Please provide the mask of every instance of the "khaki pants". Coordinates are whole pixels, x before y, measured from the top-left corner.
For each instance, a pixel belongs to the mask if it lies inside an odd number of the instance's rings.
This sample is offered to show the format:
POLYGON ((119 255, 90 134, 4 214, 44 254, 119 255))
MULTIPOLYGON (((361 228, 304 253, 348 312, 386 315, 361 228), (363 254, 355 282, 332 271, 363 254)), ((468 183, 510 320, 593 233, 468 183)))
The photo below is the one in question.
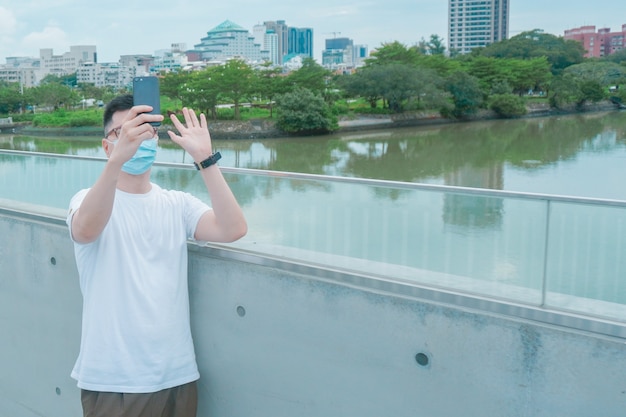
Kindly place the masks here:
POLYGON ((136 394, 100 392, 81 390, 81 398, 84 417, 195 417, 197 412, 197 386, 195 381, 187 384, 153 393, 144 393, 136 394))

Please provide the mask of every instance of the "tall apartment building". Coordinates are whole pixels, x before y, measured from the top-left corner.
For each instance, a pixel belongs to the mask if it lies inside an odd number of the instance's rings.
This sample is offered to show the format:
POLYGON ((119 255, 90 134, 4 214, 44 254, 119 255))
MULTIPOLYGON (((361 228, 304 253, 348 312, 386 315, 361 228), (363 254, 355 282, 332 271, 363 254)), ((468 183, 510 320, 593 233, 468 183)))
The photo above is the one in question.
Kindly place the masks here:
POLYGON ((449 0, 448 37, 449 52, 457 52, 462 54, 469 53, 473 48, 485 46, 508 38, 509 22, 510 0, 449 0))
POLYGON ((564 39, 577 41, 581 43, 586 51, 585 57, 601 57, 609 55, 626 48, 626 24, 623 24, 621 32, 611 32, 610 28, 602 28, 596 31, 596 26, 586 26, 565 30, 564 35, 564 39))

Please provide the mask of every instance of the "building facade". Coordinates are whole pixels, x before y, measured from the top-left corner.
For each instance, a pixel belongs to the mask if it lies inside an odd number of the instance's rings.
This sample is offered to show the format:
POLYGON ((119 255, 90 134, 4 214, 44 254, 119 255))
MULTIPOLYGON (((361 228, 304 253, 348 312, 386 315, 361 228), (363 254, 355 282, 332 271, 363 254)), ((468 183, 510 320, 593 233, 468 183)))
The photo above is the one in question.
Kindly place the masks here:
POLYGON ((448 44, 450 52, 465 54, 477 47, 483 47, 508 38, 509 22, 510 0, 449 0, 448 29, 448 44))
POLYGON ((200 43, 194 46, 202 60, 224 62, 231 59, 240 59, 252 64, 257 63, 261 63, 269 60, 269 54, 265 51, 261 51, 261 46, 255 42, 255 38, 250 34, 248 30, 228 20, 222 23, 208 32, 206 37, 202 38, 200 43))
POLYGON ((87 46, 70 46, 70 51, 60 55, 54 55, 51 48, 40 49, 41 68, 43 69, 45 73, 60 76, 74 73, 80 65, 90 62, 97 63, 97 54, 95 45, 89 45, 87 46))
POLYGON ((582 44, 586 52, 585 57, 594 58, 607 56, 626 48, 626 24, 623 24, 621 30, 617 32, 611 32, 610 28, 602 28, 596 31, 596 26, 586 26, 565 30, 564 35, 564 39, 577 41, 582 44))
POLYGON ((313 29, 309 28, 302 28, 288 27, 288 47, 287 54, 295 54, 308 57, 313 58, 313 29))
POLYGON ((343 37, 341 38, 325 39, 325 48, 322 53, 322 66, 332 70, 347 70, 356 68, 363 65, 368 55, 368 50, 367 45, 355 45, 352 39, 343 37))
POLYGON ((137 71, 137 66, 125 66, 118 63, 85 63, 79 67, 76 72, 78 83, 92 84, 97 87, 113 87, 118 89, 123 88, 131 88, 133 78, 137 71))

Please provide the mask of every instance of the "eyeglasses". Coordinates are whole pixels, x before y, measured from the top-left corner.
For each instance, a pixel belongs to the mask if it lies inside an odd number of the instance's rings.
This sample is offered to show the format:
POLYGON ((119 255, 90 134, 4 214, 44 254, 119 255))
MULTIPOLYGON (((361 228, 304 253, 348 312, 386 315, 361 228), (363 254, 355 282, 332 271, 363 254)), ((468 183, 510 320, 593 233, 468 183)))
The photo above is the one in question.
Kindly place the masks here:
MULTIPOLYGON (((115 138, 119 139, 119 135, 122 127, 121 126, 110 129, 109 131, 105 133, 105 138, 107 138, 113 133, 115 134, 115 138)), ((158 132, 158 128, 153 126, 153 134, 156 135, 157 135, 158 132)))
POLYGON ((107 138, 112 134, 110 133, 114 133, 116 138, 119 138, 119 134, 121 130, 121 126, 113 128, 112 129, 105 133, 105 138, 107 138))

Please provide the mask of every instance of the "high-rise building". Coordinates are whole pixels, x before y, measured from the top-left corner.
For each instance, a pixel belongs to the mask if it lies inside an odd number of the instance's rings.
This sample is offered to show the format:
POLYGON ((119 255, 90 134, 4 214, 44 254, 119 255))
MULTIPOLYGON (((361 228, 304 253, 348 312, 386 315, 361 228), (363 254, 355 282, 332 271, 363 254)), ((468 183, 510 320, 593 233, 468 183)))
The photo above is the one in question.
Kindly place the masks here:
POLYGON ((269 61, 271 61, 273 65, 279 66, 282 62, 282 55, 278 48, 278 36, 273 29, 269 29, 263 24, 253 26, 253 35, 255 39, 255 43, 259 44, 261 49, 262 53, 267 53, 269 61))
POLYGON ((288 27, 288 47, 287 54, 296 54, 313 58, 313 29, 309 28, 302 28, 288 27))
POLYGON ((584 56, 589 58, 596 57, 601 57, 609 55, 626 48, 626 24, 623 24, 620 32, 611 32, 610 28, 603 28, 596 30, 596 26, 585 26, 577 28, 565 30, 563 39, 581 42, 586 52, 584 56))
POLYGON ((352 39, 343 37, 345 38, 340 38, 326 39, 325 42, 326 49, 322 53, 322 65, 330 69, 353 69, 363 65, 368 55, 368 50, 366 45, 355 45, 352 39))
POLYGON ((283 57, 288 54, 289 36, 288 31, 288 27, 284 20, 279 20, 275 21, 267 21, 263 22, 263 24, 267 30, 276 34, 277 39, 277 46, 278 54, 280 58, 280 64, 284 63, 283 62, 283 57))
POLYGON ((473 48, 485 46, 508 38, 509 22, 510 0, 449 0, 448 37, 449 49, 451 53, 469 53, 473 48))

